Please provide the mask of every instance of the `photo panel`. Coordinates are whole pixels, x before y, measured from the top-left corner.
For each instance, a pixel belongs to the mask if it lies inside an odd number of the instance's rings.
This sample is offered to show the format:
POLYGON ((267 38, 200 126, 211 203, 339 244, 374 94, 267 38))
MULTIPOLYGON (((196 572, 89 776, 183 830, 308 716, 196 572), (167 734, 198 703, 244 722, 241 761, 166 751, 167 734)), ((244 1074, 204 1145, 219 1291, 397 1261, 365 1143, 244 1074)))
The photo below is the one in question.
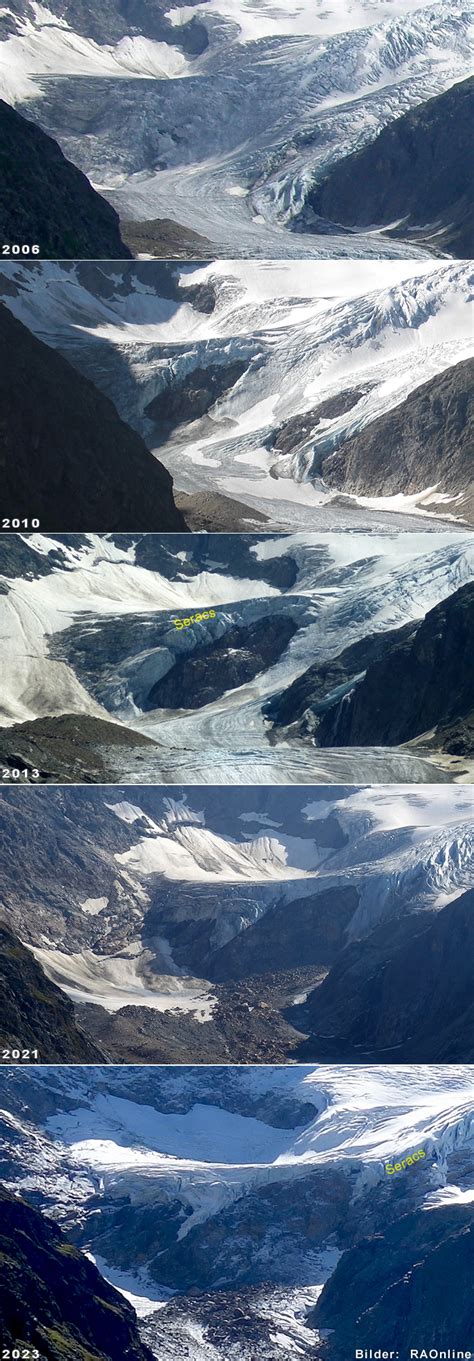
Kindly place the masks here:
POLYGON ((49 0, 46 7, 27 0, 10 0, 3 13, 0 34, 0 119, 4 172, 0 222, 4 255, 95 259, 152 258, 156 256, 320 259, 473 257, 471 138, 473 107, 471 14, 461 0, 329 0, 253 0, 208 0, 169 7, 168 0, 109 1, 99 7, 87 0, 49 0))
POLYGON ((187 263, 170 261, 0 262, 0 338, 5 359, 0 369, 0 397, 4 414, 2 512, 3 530, 83 531, 246 532, 390 530, 394 533, 470 525, 474 520, 473 393, 474 381, 473 262, 408 260, 216 260, 187 263))
POLYGON ((292 1355, 318 1361, 346 1361, 385 1352, 405 1358, 470 1356, 473 1208, 473 1065, 436 1066, 197 1067, 57 1067, 0 1074, 3 1179, 1 1243, 9 1265, 2 1279, 3 1337, 8 1347, 18 1340, 19 1308, 25 1320, 21 1341, 41 1356, 55 1354, 129 1357, 133 1361, 174 1361, 181 1356, 246 1361, 285 1361, 292 1355))
POLYGON ((0 794, 0 967, 4 1000, 0 1013, 2 1062, 36 1063, 201 1064, 336 1062, 403 1063, 474 1062, 472 962, 474 952, 473 813, 471 785, 410 786, 168 787, 135 785, 130 787, 3 788, 0 794))
POLYGON ((57 0, 5 0, 0 21, 0 1361, 469 1361, 474 1355, 472 1299, 474 1224, 474 816, 474 227, 472 18, 465 0, 57 0))
POLYGON ((0 541, 0 627, 2 632, 0 758, 2 781, 187 784, 452 783, 472 779, 474 554, 473 532, 454 528, 442 532, 255 535, 5 535, 0 541))

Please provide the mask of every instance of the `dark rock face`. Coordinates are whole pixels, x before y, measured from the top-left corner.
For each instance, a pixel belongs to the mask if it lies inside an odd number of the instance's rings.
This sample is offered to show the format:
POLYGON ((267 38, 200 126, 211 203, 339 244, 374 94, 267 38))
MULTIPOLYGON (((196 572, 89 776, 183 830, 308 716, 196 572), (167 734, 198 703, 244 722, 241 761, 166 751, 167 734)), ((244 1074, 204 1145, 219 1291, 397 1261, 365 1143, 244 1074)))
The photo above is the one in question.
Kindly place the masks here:
POLYGON ((414 631, 394 640, 391 647, 380 658, 369 665, 364 678, 347 697, 324 717, 317 733, 317 745, 332 746, 337 733, 337 745, 397 745, 417 737, 440 724, 471 717, 474 706, 474 655, 472 645, 474 626, 474 583, 468 583, 429 612, 414 631))
POLYGON ((73 1004, 54 983, 50 982, 35 958, 0 920, 0 981, 2 996, 2 1047, 39 1049, 38 1062, 65 1063, 102 1063, 105 1055, 76 1027, 73 1004), (47 1056, 40 1051, 47 1036, 47 1056))
POLYGON ((470 756, 474 754, 474 712, 463 718, 440 724, 437 729, 436 740, 440 750, 456 756, 470 756))
POLYGON ((474 193, 472 171, 472 128, 474 117, 474 78, 469 78, 389 123, 371 144, 338 162, 323 181, 308 197, 307 204, 317 216, 349 228, 385 226, 402 219, 398 227, 391 228, 389 234, 407 239, 431 242, 434 248, 460 258, 470 259, 474 254, 474 193))
POLYGON ((211 365, 205 368, 198 367, 187 373, 181 382, 173 381, 172 386, 164 388, 145 408, 145 414, 151 419, 158 422, 162 439, 177 426, 196 420, 210 409, 214 403, 234 386, 247 368, 245 361, 237 360, 228 364, 211 365))
POLYGON ((474 583, 468 583, 429 612, 421 623, 410 622, 398 629, 372 635, 349 647, 329 662, 311 666, 283 693, 274 697, 266 706, 265 713, 272 724, 268 734, 270 742, 275 741, 285 729, 291 728, 292 735, 311 739, 320 747, 343 746, 398 745, 423 735, 435 727, 435 736, 426 739, 427 744, 457 755, 469 755, 473 748, 474 728, 473 708, 474 674, 472 639, 474 607, 474 583))
POLYGON ((0 310, 0 469, 2 484, 3 513, 21 517, 38 517, 43 531, 59 529, 96 531, 129 529, 131 523, 141 530, 173 531, 187 528, 173 501, 171 476, 149 452, 140 437, 121 420, 111 402, 54 350, 40 342, 3 305, 0 310))
POLYGON ((96 1267, 75 1247, 67 1241, 55 1223, 0 1186, 1 1223, 0 1238, 2 1269, 0 1288, 0 1311, 2 1322, 2 1345, 9 1347, 36 1347, 44 1361, 153 1361, 153 1352, 140 1340, 135 1312, 129 1302, 103 1279, 96 1267))
MULTIPOLYGON (((258 580, 285 590, 295 585, 298 573, 297 565, 293 555, 291 537, 286 538, 286 550, 275 557, 262 560, 255 551, 261 542, 261 535, 246 534, 226 535, 208 533, 190 539, 189 534, 175 535, 172 541, 165 541, 151 535, 138 539, 136 535, 130 537, 135 546, 135 559, 138 565, 159 572, 171 580, 176 579, 178 571, 180 581, 186 575, 191 579, 217 563, 220 570, 240 579, 258 580), (186 554, 185 560, 176 558, 179 552, 186 554)), ((280 545, 285 544, 285 536, 281 535, 280 545)))
POLYGON ((413 391, 406 400, 389 412, 381 416, 323 460, 321 472, 326 483, 345 492, 372 496, 419 492, 435 485, 442 492, 461 497, 453 509, 465 518, 474 519, 474 360, 468 359, 453 366, 413 391))
POLYGON ((364 395, 362 390, 351 389, 343 392, 322 402, 318 406, 289 419, 280 426, 275 437, 273 447, 278 454, 291 454, 298 446, 318 425, 321 419, 332 419, 351 410, 364 395))
POLYGON ((319 1354, 329 1361, 345 1361, 353 1353, 355 1335, 359 1348, 374 1346, 374 1339, 382 1339, 387 1348, 394 1347, 407 1356, 415 1339, 428 1348, 433 1341, 439 1349, 465 1348, 472 1332, 471 1280, 474 1267, 474 1215, 472 1206, 457 1205, 450 1208, 443 1206, 429 1212, 405 1215, 386 1229, 358 1243, 343 1255, 310 1317, 315 1329, 333 1329, 319 1354))
MULTIPOLYGON (((2 578, 13 579, 20 577, 29 580, 43 576, 49 575, 55 565, 64 566, 60 552, 52 549, 46 554, 40 556, 30 545, 28 539, 15 532, 3 536, 0 547, 0 569, 2 578)), ((7 582, 3 581, 0 584, 0 593, 8 593, 9 588, 7 582)))
POLYGON ((22 116, 19 112, 0 99, 0 236, 2 243, 40 245, 39 258, 85 258, 124 259, 132 257, 121 238, 117 212, 92 187, 85 175, 65 157, 56 142, 39 127, 22 116))
MULTIPOLYGON (((66 22, 74 32, 92 40, 100 45, 117 43, 126 36, 142 36, 179 47, 189 55, 198 55, 208 47, 208 37, 206 28, 195 15, 185 24, 174 27, 166 17, 168 6, 165 0, 102 0, 99 10, 92 0, 50 0, 49 11, 66 22)), ((28 0, 9 0, 9 9, 12 15, 35 19, 33 7, 28 0)), ((16 31, 15 21, 7 18, 7 31, 16 31)), ((182 7, 186 0, 176 0, 175 8, 182 7)), ((190 6, 198 1, 190 0, 190 6)))
POLYGON ((294 1283, 296 1261, 303 1277, 311 1280, 312 1263, 305 1268, 305 1260, 337 1227, 346 1210, 350 1194, 350 1184, 342 1172, 331 1168, 326 1172, 315 1171, 293 1183, 290 1205, 287 1183, 275 1181, 240 1196, 235 1202, 201 1224, 194 1225, 183 1238, 176 1242, 176 1229, 182 1219, 177 1204, 160 1206, 142 1207, 127 1206, 108 1217, 109 1225, 97 1223, 96 1251, 112 1260, 108 1253, 123 1251, 123 1261, 127 1262, 127 1237, 138 1233, 154 1245, 156 1253, 150 1264, 150 1276, 162 1285, 178 1287, 183 1291, 217 1288, 268 1281, 270 1259, 273 1280, 294 1283), (119 1214, 123 1218, 123 1248, 118 1241, 119 1214))
POLYGON ((472 1001, 472 960, 474 953, 474 890, 469 890, 442 909, 383 924, 368 937, 347 946, 321 984, 310 996, 306 1004, 288 1013, 300 1028, 311 1032, 311 1038, 301 1048, 300 1057, 371 1062, 417 1062, 422 1053, 426 1062, 474 1062, 474 1005, 472 1001))
POLYGON ((327 662, 314 664, 292 683, 285 691, 271 699, 265 707, 266 716, 272 721, 275 729, 295 725, 300 736, 312 734, 317 730, 319 743, 318 717, 328 709, 332 720, 335 710, 331 696, 338 687, 343 686, 384 656, 394 642, 412 636, 416 626, 410 623, 399 629, 388 631, 382 634, 372 634, 343 650, 339 655, 327 662))
POLYGON ((242 685, 251 680, 278 660, 297 630, 297 624, 280 613, 277 618, 264 618, 244 627, 233 627, 215 643, 194 649, 192 654, 180 657, 162 679, 151 688, 145 709, 164 708, 200 708, 218 698, 228 690, 242 685))
POLYGON ((343 944, 346 927, 357 908, 359 894, 354 887, 331 889, 295 899, 293 903, 276 904, 248 930, 241 933, 215 954, 209 976, 218 980, 243 977, 267 970, 278 970, 312 964, 326 964, 332 961, 343 944))

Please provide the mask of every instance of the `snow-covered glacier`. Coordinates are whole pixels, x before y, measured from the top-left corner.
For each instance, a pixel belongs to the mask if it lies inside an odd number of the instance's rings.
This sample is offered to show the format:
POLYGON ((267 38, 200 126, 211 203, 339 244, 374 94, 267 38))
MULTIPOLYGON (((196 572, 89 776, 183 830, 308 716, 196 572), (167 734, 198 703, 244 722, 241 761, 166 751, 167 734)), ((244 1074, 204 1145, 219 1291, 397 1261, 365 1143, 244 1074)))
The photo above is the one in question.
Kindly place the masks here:
POLYGON ((466 0, 394 0, 272 4, 267 0, 212 0, 198 5, 142 7, 138 15, 125 22, 121 6, 111 6, 101 20, 94 5, 21 2, 3 7, 0 70, 4 95, 57 139, 65 153, 118 209, 122 218, 150 224, 165 220, 197 234, 195 255, 207 246, 222 255, 258 257, 424 257, 430 249, 374 232, 301 235, 292 231, 312 187, 337 160, 372 141, 383 126, 470 75, 472 23, 466 0))
POLYGON ((0 290, 8 307, 39 339, 56 348, 111 398, 123 419, 135 428, 173 476, 175 489, 187 496, 220 494, 231 499, 248 523, 255 512, 274 528, 331 528, 378 526, 422 527, 423 518, 469 519, 473 490, 472 458, 461 417, 439 389, 438 413, 428 425, 422 385, 451 376, 453 384, 473 352, 472 308, 474 279, 471 265, 393 262, 228 261, 197 265, 47 263, 5 264, 0 271, 0 290), (406 435, 407 445, 387 461, 382 433, 379 459, 359 455, 358 492, 342 492, 326 480, 322 464, 355 437, 369 438, 381 417, 395 421, 409 398, 417 399, 425 412, 425 434, 406 435), (414 462, 408 477, 403 467, 411 457, 414 462), (435 439, 439 439, 440 455, 432 455, 435 439))

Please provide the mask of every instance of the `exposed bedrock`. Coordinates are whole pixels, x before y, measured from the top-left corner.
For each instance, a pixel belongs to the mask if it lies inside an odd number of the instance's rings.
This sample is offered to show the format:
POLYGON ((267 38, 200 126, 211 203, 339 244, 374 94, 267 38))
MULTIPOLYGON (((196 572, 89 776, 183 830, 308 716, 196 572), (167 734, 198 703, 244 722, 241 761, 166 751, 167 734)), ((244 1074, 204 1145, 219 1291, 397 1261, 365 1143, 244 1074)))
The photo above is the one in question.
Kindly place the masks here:
POLYGON ((84 174, 65 157, 54 139, 8 104, 0 99, 0 241, 11 246, 16 244, 39 245, 39 259, 70 259, 85 258, 131 259, 131 253, 121 238, 118 215, 112 206, 95 191, 84 174))
POLYGON ((464 753, 469 755, 469 732, 474 706, 474 655, 472 644, 474 629, 474 583, 469 582, 429 611, 423 621, 412 630, 402 630, 380 657, 369 665, 364 677, 344 699, 324 716, 316 734, 319 745, 395 745, 411 740, 443 724, 462 721, 466 723, 464 753))
POLYGON ((472 645, 474 625, 474 583, 469 582, 430 610, 421 622, 413 621, 397 629, 369 637, 343 651, 330 663, 314 664, 286 690, 268 703, 265 712, 274 725, 269 732, 270 740, 276 740, 282 730, 291 726, 293 735, 311 737, 319 747, 383 745, 394 746, 425 735, 428 743, 466 756, 472 751, 474 695, 474 663, 472 645))
POLYGON ((81 376, 59 353, 40 341, 4 307, 0 305, 0 468, 4 514, 40 519, 42 530, 106 531, 128 529, 131 524, 139 530, 169 531, 186 529, 185 520, 174 503, 172 477, 151 454, 138 434, 122 421, 112 403, 89 380, 81 376))
POLYGON ((364 394, 362 389, 349 389, 325 400, 315 407, 291 417, 280 425, 272 438, 270 446, 275 453, 286 455, 294 453, 300 444, 306 441, 322 420, 331 420, 350 411, 354 407, 364 394))
POLYGON ((175 380, 170 386, 166 386, 145 406, 145 416, 158 423, 161 439, 165 439, 168 433, 176 427, 195 420, 206 413, 218 399, 230 391, 247 368, 247 362, 243 360, 236 360, 232 362, 193 368, 180 380, 175 380))
POLYGON ((218 981, 245 977, 263 971, 285 969, 311 964, 329 964, 343 946, 346 929, 357 908, 360 895, 354 887, 328 889, 299 897, 296 892, 292 902, 277 902, 253 924, 251 930, 240 933, 214 955, 209 976, 218 981))
MULTIPOLYGON (((443 493, 457 499, 453 509, 466 519, 474 519, 474 359, 467 359, 454 365, 415 389, 405 401, 373 421, 363 430, 343 442, 337 451, 324 458, 318 467, 327 485, 347 493, 369 496, 411 494, 438 487, 443 493)), ((433 509, 439 508, 434 498, 433 509)))
POLYGON ((236 688, 254 679, 277 661, 297 631, 297 623, 291 618, 279 613, 277 617, 265 617, 242 627, 233 627, 221 638, 202 647, 196 647, 190 655, 178 658, 164 677, 152 686, 143 710, 158 708, 200 708, 218 698, 228 690, 236 688))
POLYGON ((465 1062, 474 1062, 474 1005, 472 999, 472 960, 474 952, 474 892, 472 888, 442 908, 383 923, 367 936, 346 946, 322 983, 310 995, 306 1003, 287 1012, 287 1016, 297 1028, 310 1033, 310 1039, 300 1047, 300 1059, 409 1062, 417 1062, 422 1053, 425 1062, 457 1062, 461 1053, 465 1062))
POLYGON ((343 1254, 309 1318, 315 1328, 331 1330, 319 1354, 327 1361, 347 1361, 354 1347, 354 1335, 361 1348, 373 1346, 375 1339, 382 1339, 408 1355, 414 1339, 435 1341, 438 1349, 464 1348, 472 1326, 470 1287, 474 1265, 474 1206, 459 1204, 451 1207, 441 1206, 428 1212, 403 1215, 399 1220, 356 1244, 343 1254))
POLYGON ((474 189, 472 171, 472 129, 474 118, 474 80, 471 76, 387 124, 374 140, 360 150, 338 161, 325 178, 308 196, 302 222, 311 231, 310 209, 316 216, 349 228, 385 227, 391 235, 414 241, 426 241, 437 250, 459 258, 471 259, 474 255, 474 189))

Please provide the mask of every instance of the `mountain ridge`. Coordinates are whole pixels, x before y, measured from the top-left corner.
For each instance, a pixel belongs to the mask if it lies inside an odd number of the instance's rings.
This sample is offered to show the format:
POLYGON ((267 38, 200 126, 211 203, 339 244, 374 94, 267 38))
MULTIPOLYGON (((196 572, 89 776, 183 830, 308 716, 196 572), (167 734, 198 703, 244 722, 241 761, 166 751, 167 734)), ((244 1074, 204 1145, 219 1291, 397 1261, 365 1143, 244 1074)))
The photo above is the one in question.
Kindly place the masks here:
POLYGON ((37 259, 105 257, 121 259, 132 258, 131 253, 121 238, 118 215, 113 207, 94 189, 85 175, 64 156, 57 142, 35 123, 4 101, 0 99, 0 170, 2 181, 0 197, 0 237, 9 246, 38 245, 37 259))
POLYGON ((2 1321, 2 1340, 6 1347, 37 1347, 45 1361, 153 1361, 153 1353, 139 1338, 134 1310, 116 1290, 105 1281, 93 1263, 65 1238, 54 1222, 0 1185, 2 1220, 0 1235, 2 1250, 2 1278, 0 1286, 0 1309, 2 1321))
POLYGON ((173 502, 171 475, 151 456, 138 435, 122 422, 111 402, 89 381, 77 373, 63 357, 37 339, 3 305, 0 309, 2 423, 0 433, 0 465, 2 469, 4 508, 20 518, 38 517, 44 530, 54 530, 59 523, 73 530, 128 527, 131 518, 143 529, 184 530, 185 521, 173 502))

